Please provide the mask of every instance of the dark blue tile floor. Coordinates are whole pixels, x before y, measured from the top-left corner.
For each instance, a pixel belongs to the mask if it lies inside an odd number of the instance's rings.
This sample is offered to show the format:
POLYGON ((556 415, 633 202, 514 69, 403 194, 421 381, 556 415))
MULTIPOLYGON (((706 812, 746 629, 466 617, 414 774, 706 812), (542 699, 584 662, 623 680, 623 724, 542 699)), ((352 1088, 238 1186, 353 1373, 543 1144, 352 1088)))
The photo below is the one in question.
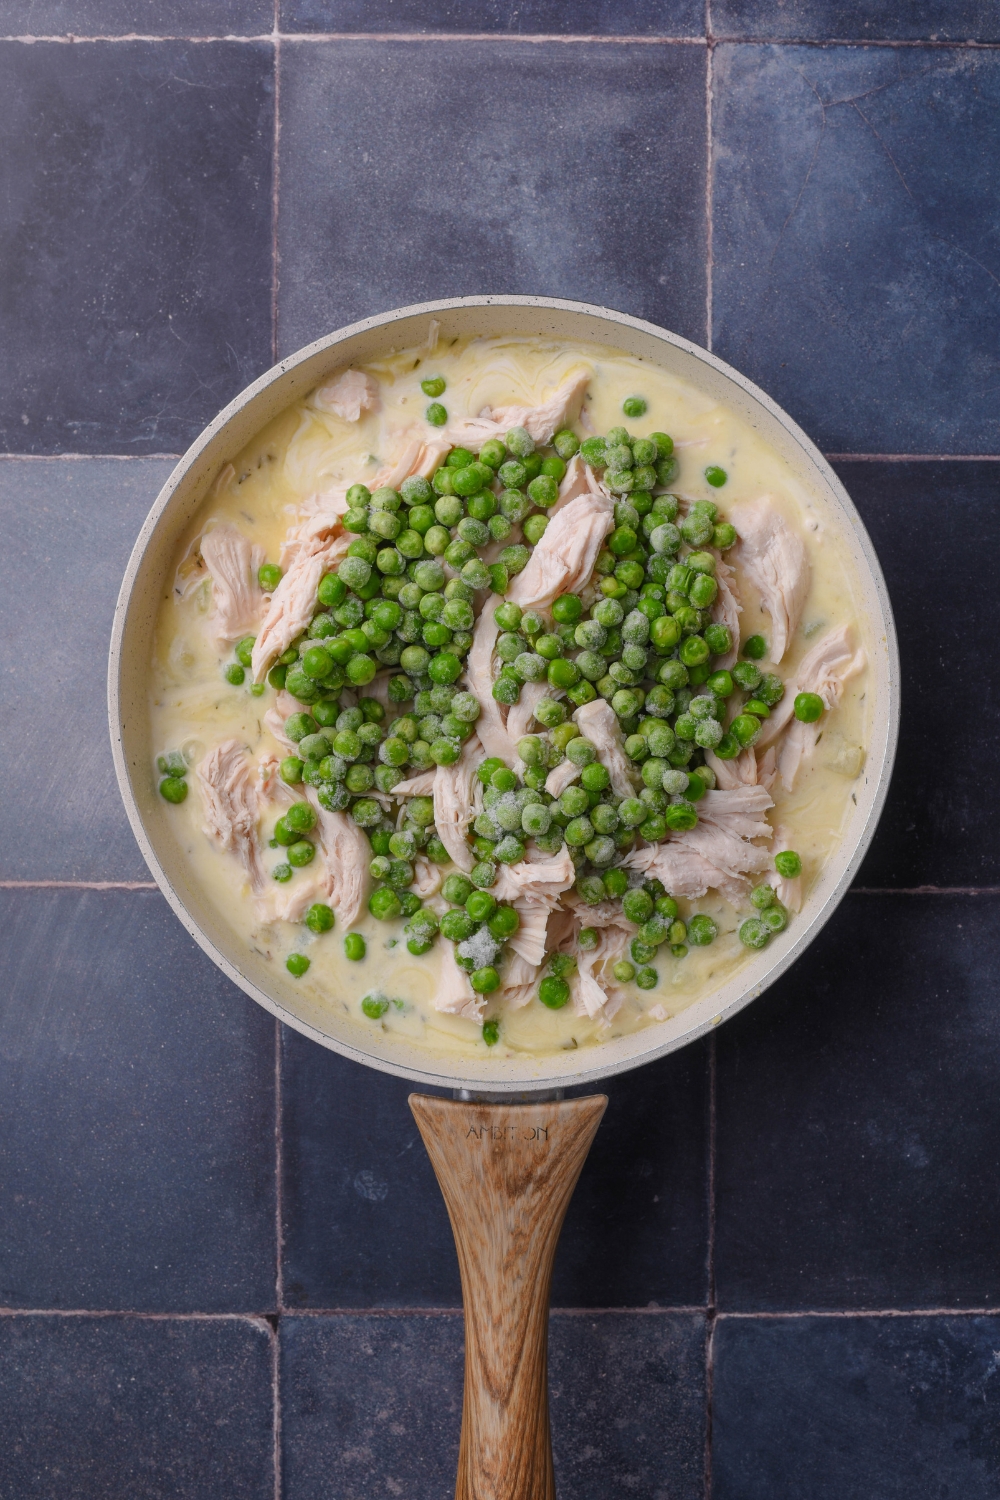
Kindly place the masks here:
POLYGON ((573 1203, 555 1269, 550 1347, 553 1433, 560 1494, 657 1500, 936 1500, 997 1494, 1000 1267, 997 791, 998 677, 988 566, 1000 543, 997 9, 979 0, 892 5, 790 0, 472 4, 454 0, 287 0, 268 0, 8 0, 1 38, 0 516, 7 564, 0 599, 0 702, 5 780, 0 845, 0 1500, 233 1495, 289 1500, 383 1494, 442 1500, 451 1492, 460 1410, 462 1336, 457 1272, 445 1214, 406 1105, 406 1085, 349 1064, 276 1026, 212 968, 152 889, 115 793, 102 702, 107 640, 118 580, 141 520, 177 454, 225 401, 282 353, 350 319, 424 297, 503 289, 590 299, 651 318, 714 348, 764 385, 833 456, 881 555, 900 631, 904 712, 898 767, 884 817, 853 892, 794 970, 714 1038, 609 1084, 609 1110, 573 1203))

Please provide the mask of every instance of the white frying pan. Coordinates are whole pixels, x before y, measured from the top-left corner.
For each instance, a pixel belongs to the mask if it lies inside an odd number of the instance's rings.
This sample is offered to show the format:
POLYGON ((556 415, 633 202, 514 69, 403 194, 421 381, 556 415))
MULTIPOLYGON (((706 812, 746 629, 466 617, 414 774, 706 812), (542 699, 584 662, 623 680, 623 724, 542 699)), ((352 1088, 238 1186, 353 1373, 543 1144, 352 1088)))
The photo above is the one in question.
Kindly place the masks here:
POLYGON ((548 1435, 545 1354, 549 1276, 562 1218, 605 1105, 603 1096, 562 1101, 561 1092, 655 1059, 693 1040, 741 1009, 790 966, 834 911, 862 862, 885 800, 897 741, 900 706, 898 653, 890 604, 878 560, 857 511, 831 468, 798 426, 761 391, 711 354, 650 324, 605 309, 556 299, 501 296, 454 299, 398 309, 334 333, 279 363, 234 400, 202 433, 175 468, 143 525, 126 570, 116 610, 109 661, 109 717, 116 773, 133 830, 158 886, 193 938, 234 982, 284 1023, 349 1058, 423 1084, 455 1090, 455 1101, 415 1096, 411 1102, 447 1201, 459 1252, 466 1309, 466 1392, 457 1494, 482 1500, 541 1500, 554 1494, 548 1435), (686 380, 740 415, 787 461, 803 488, 848 542, 867 620, 872 717, 864 766, 841 843, 810 890, 801 914, 716 991, 665 1022, 606 1043, 545 1058, 515 1057, 469 1061, 428 1051, 379 1028, 363 1029, 342 1013, 313 1002, 289 975, 237 938, 193 879, 153 779, 147 692, 155 619, 174 566, 176 546, 216 475, 265 424, 334 371, 425 340, 430 317, 441 320, 441 337, 542 335, 571 344, 602 344, 636 355, 686 380))

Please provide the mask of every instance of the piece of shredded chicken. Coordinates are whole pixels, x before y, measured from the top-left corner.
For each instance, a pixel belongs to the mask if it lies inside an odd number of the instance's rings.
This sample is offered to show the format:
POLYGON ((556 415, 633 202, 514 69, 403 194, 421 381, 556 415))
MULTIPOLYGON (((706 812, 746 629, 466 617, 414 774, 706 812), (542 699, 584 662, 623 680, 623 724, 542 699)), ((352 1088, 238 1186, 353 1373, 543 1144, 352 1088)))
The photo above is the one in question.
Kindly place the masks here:
POLYGON ((274 661, 306 630, 314 615, 318 587, 324 575, 334 567, 346 551, 341 536, 325 533, 317 542, 315 551, 301 551, 280 581, 271 598, 252 651, 253 682, 261 682, 274 661))
POLYGON ((691 900, 704 895, 710 888, 718 888, 734 905, 745 896, 749 883, 747 876, 769 868, 770 852, 750 840, 771 838, 771 830, 763 815, 773 802, 767 790, 761 785, 742 785, 729 791, 708 791, 698 804, 699 821, 696 827, 660 843, 640 847, 626 855, 623 864, 661 880, 671 894, 691 900))
POLYGON ((599 757, 610 773, 612 790, 620 798, 629 798, 635 795, 629 760, 625 753, 618 717, 605 699, 599 697, 577 709, 573 716, 582 736, 589 739, 596 747, 599 757))
POLYGON ((484 410, 478 417, 454 418, 447 430, 451 444, 465 447, 478 453, 488 440, 501 439, 514 427, 524 427, 537 445, 549 444, 556 432, 571 425, 577 419, 592 373, 588 368, 571 375, 546 401, 531 407, 513 405, 484 410))
POLYGON ((570 501, 552 519, 522 572, 516 576, 508 592, 508 598, 525 609, 536 606, 548 607, 557 596, 563 593, 581 591, 589 581, 604 540, 614 523, 614 501, 610 494, 602 489, 595 493, 589 490, 570 501))
POLYGON ((737 660, 740 638, 740 626, 739 617, 742 612, 735 569, 715 550, 718 593, 711 609, 712 622, 727 625, 731 636, 731 646, 729 651, 719 656, 712 670, 729 670, 737 660))
POLYGON ((379 383, 369 374, 353 369, 347 369, 322 385, 313 393, 312 404, 319 410, 331 413, 345 421, 354 423, 359 420, 363 411, 377 411, 379 406, 379 383))
POLYGON ((266 880, 257 833, 259 807, 255 768, 245 747, 236 739, 227 739, 210 750, 199 764, 196 772, 203 799, 204 831, 222 850, 232 853, 242 864, 252 890, 256 893, 264 889, 266 880))
POLYGON ((436 768, 433 784, 434 818, 438 836, 455 864, 466 873, 473 868, 474 860, 472 851, 467 841, 468 829, 473 816, 473 784, 476 778, 476 771, 483 758, 483 749, 477 734, 473 734, 465 743, 460 758, 451 766, 440 765, 436 768))
POLYGON ((351 927, 360 914, 368 884, 371 847, 365 831, 343 812, 331 812, 320 805, 315 787, 306 787, 306 793, 317 814, 316 831, 327 879, 326 886, 328 902, 336 911, 341 926, 346 929, 351 927))
POLYGON ((487 998, 473 991, 469 976, 457 963, 452 943, 445 942, 440 945, 441 959, 439 982, 431 1003, 439 1012, 461 1016, 477 1022, 481 1021, 487 998))
POLYGON ((810 586, 810 570, 804 544, 777 509, 771 497, 765 495, 756 500, 736 505, 730 510, 729 517, 740 539, 737 556, 747 581, 759 592, 762 608, 771 616, 772 628, 769 652, 770 660, 777 664, 781 661, 799 621, 810 586))
POLYGON ((465 680, 469 690, 476 695, 481 705, 481 714, 476 723, 477 734, 488 757, 498 757, 509 765, 516 756, 516 745, 510 740, 501 706, 491 695, 494 680, 493 659, 499 628, 494 617, 496 608, 504 602, 501 596, 490 595, 483 606, 473 633, 473 642, 468 654, 465 680))
MULTIPOLYGON (((793 705, 796 694, 807 692, 817 694, 822 700, 828 713, 839 703, 846 682, 865 668, 867 659, 863 649, 853 650, 851 625, 845 624, 831 631, 803 658, 796 676, 794 691, 787 690, 779 709, 788 701, 793 705)), ((811 759, 823 727, 823 719, 807 724, 788 714, 784 719, 788 727, 777 745, 777 769, 785 791, 793 792, 799 769, 811 759)))
POLYGON ((266 601, 258 580, 258 571, 265 560, 264 548, 253 543, 235 527, 224 523, 213 527, 201 536, 199 550, 206 569, 211 576, 213 602, 209 628, 217 648, 221 650, 257 629, 266 601))

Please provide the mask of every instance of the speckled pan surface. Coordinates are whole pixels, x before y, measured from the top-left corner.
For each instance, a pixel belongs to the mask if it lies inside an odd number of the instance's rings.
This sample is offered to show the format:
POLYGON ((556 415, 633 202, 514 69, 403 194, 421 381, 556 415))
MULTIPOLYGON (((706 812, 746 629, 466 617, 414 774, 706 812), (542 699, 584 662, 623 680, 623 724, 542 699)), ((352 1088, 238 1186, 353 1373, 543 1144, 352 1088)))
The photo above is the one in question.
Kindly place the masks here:
POLYGON ((116 773, 131 824, 149 868, 172 908, 196 941, 237 985, 286 1024, 347 1057, 424 1084, 499 1093, 579 1086, 659 1057, 695 1039, 748 1004, 792 963, 836 908, 868 848, 888 790, 899 726, 899 664, 894 624, 881 568, 859 515, 833 471, 801 429, 759 389, 705 350, 650 324, 603 308, 548 298, 500 296, 453 299, 399 309, 332 333, 279 363, 234 400, 199 437, 175 468, 149 513, 132 552, 116 608, 109 662, 109 719, 116 773), (311 1002, 288 976, 241 943, 192 880, 149 769, 152 764, 146 687, 155 618, 177 542, 219 470, 275 415, 317 385, 328 372, 423 340, 430 315, 442 321, 442 335, 533 335, 612 346, 657 364, 728 405, 784 457, 804 486, 833 512, 850 546, 868 617, 871 683, 876 705, 865 767, 856 784, 856 803, 839 847, 811 890, 800 916, 724 985, 666 1022, 585 1050, 544 1057, 490 1058, 470 1069, 454 1058, 434 1055, 374 1028, 362 1033, 355 1022, 311 1002))

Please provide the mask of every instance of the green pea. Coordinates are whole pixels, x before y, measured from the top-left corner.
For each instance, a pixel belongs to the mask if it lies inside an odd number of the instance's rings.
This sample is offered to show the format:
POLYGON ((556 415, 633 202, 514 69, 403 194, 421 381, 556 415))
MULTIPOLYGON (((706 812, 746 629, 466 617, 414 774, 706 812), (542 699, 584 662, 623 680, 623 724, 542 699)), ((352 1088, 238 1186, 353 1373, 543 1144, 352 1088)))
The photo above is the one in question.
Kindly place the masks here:
POLYGON ((262 590, 268 593, 273 593, 282 579, 282 570, 278 565, 271 563, 265 563, 258 570, 258 581, 262 590))
POLYGON ((499 906, 488 922, 489 931, 497 939, 503 941, 514 935, 520 928, 520 917, 516 910, 509 906, 499 906))
POLYGON ((224 678, 230 685, 237 686, 242 685, 245 679, 245 670, 243 666, 238 663, 233 663, 226 666, 224 670, 224 678))
POLYGON ((823 713, 825 708, 824 700, 816 693, 803 692, 796 695, 794 702, 794 715, 797 720, 806 723, 813 723, 819 720, 823 713))
POLYGON ((707 467, 704 471, 704 476, 707 482, 712 486, 716 488, 722 487, 727 481, 728 476, 726 471, 720 467, 713 465, 707 467))
POLYGON ((310 959, 304 955, 297 953, 291 953, 286 960, 286 970, 295 977, 300 977, 306 973, 310 966, 310 959))
POLYGON ((796 879, 802 872, 802 863, 801 858, 796 852, 789 850, 784 850, 775 855, 774 863, 777 871, 781 876, 787 879, 796 879))
POLYGON ((679 658, 685 666, 692 667, 697 666, 707 661, 711 653, 707 642, 701 635, 693 634, 683 640, 679 649, 679 658))
POLYGON ((548 525, 548 517, 542 514, 533 514, 526 519, 523 525, 523 533, 527 542, 535 547, 543 536, 548 525))
POLYGON ((729 628, 723 624, 711 623, 705 627, 703 633, 712 653, 716 655, 725 655, 732 647, 732 637, 729 628))
POLYGON ((448 418, 448 413, 445 407, 439 402, 433 402, 426 408, 425 415, 425 419, 432 425, 440 427, 446 425, 448 418))
POLYGON ((482 1037, 485 1044, 489 1047, 496 1045, 500 1037, 500 1027, 498 1019, 488 1019, 483 1022, 482 1029, 482 1037))
POLYGON ((735 527, 729 523, 720 523, 715 526, 712 541, 712 545, 721 551, 727 550, 733 546, 737 539, 737 533, 735 527))
POLYGON ((319 934, 332 930, 335 924, 335 918, 332 909, 324 903, 315 903, 308 908, 304 918, 305 925, 313 932, 319 934))
POLYGON ((580 448, 580 440, 570 429, 562 429, 553 436, 553 446, 561 459, 568 461, 580 448))
POLYGON ((379 1020, 389 1010, 389 1001, 385 997, 372 995, 364 998, 361 1002, 362 1013, 371 1020, 379 1020))
POLYGON ((612 972, 615 979, 619 984, 625 984, 630 983, 635 979, 636 973, 636 968, 632 963, 627 960, 620 960, 613 965, 612 972))
POLYGON ((284 814, 284 824, 298 834, 308 833, 316 824, 316 813, 308 801, 299 801, 291 805, 284 814))
POLYGON ((580 678, 580 672, 575 663, 560 656, 550 661, 547 672, 548 681, 553 687, 565 689, 573 686, 580 678))
POLYGON ((745 920, 740 926, 738 932, 740 941, 746 946, 752 949, 761 949, 765 947, 770 937, 769 930, 759 918, 753 917, 745 920))
POLYGON ((164 799, 173 804, 178 805, 184 801, 188 793, 187 781, 178 776, 166 776, 159 782, 159 790, 164 799))
POLYGON ((505 436, 504 440, 508 451, 516 458, 523 460, 534 453, 535 444, 527 430, 523 427, 513 427, 505 436))
POLYGON ((500 985, 500 977, 495 967, 491 965, 486 965, 472 973, 470 980, 473 990, 478 993, 487 994, 494 992, 500 985))
POLYGON ((298 839, 287 848, 287 861, 295 868, 304 867, 311 863, 315 855, 315 847, 308 839, 298 839))
POLYGON ((729 728, 729 733, 744 747, 752 745, 759 735, 761 728, 761 722, 755 716, 743 713, 735 718, 729 728))
POLYGON ((630 943, 630 954, 633 961, 638 965, 646 964, 656 956, 656 946, 644 942, 636 936, 630 943))
POLYGON ((293 869, 289 864, 282 862, 275 866, 272 870, 272 878, 280 883, 285 883, 291 879, 294 873, 293 869))
POLYGON ((434 376, 423 379, 420 383, 421 391, 428 397, 434 399, 443 394, 446 388, 446 383, 444 378, 440 376, 434 376))
POLYGON ((771 933, 781 931, 787 926, 788 914, 784 906, 780 902, 776 902, 760 913, 760 919, 766 929, 771 933))
POLYGON ((669 829, 675 832, 682 832, 694 828, 698 822, 698 814, 696 808, 688 802, 684 801, 670 805, 663 816, 669 829))
POLYGON ((770 885, 762 884, 753 889, 750 897, 751 903, 759 912, 774 904, 776 898, 774 890, 770 885))
POLYGON ((400 488, 401 497, 408 507, 425 506, 433 500, 433 491, 431 485, 427 479, 419 475, 411 475, 402 481, 400 488))
POLYGON ((539 1001, 549 1009, 557 1010, 563 1008, 569 1000, 570 990, 568 983, 563 979, 549 974, 540 983, 538 993, 539 1001))
POLYGON ((558 497, 558 481, 550 474, 543 472, 529 482, 527 489, 528 496, 534 504, 543 508, 547 508, 555 504, 558 497))

